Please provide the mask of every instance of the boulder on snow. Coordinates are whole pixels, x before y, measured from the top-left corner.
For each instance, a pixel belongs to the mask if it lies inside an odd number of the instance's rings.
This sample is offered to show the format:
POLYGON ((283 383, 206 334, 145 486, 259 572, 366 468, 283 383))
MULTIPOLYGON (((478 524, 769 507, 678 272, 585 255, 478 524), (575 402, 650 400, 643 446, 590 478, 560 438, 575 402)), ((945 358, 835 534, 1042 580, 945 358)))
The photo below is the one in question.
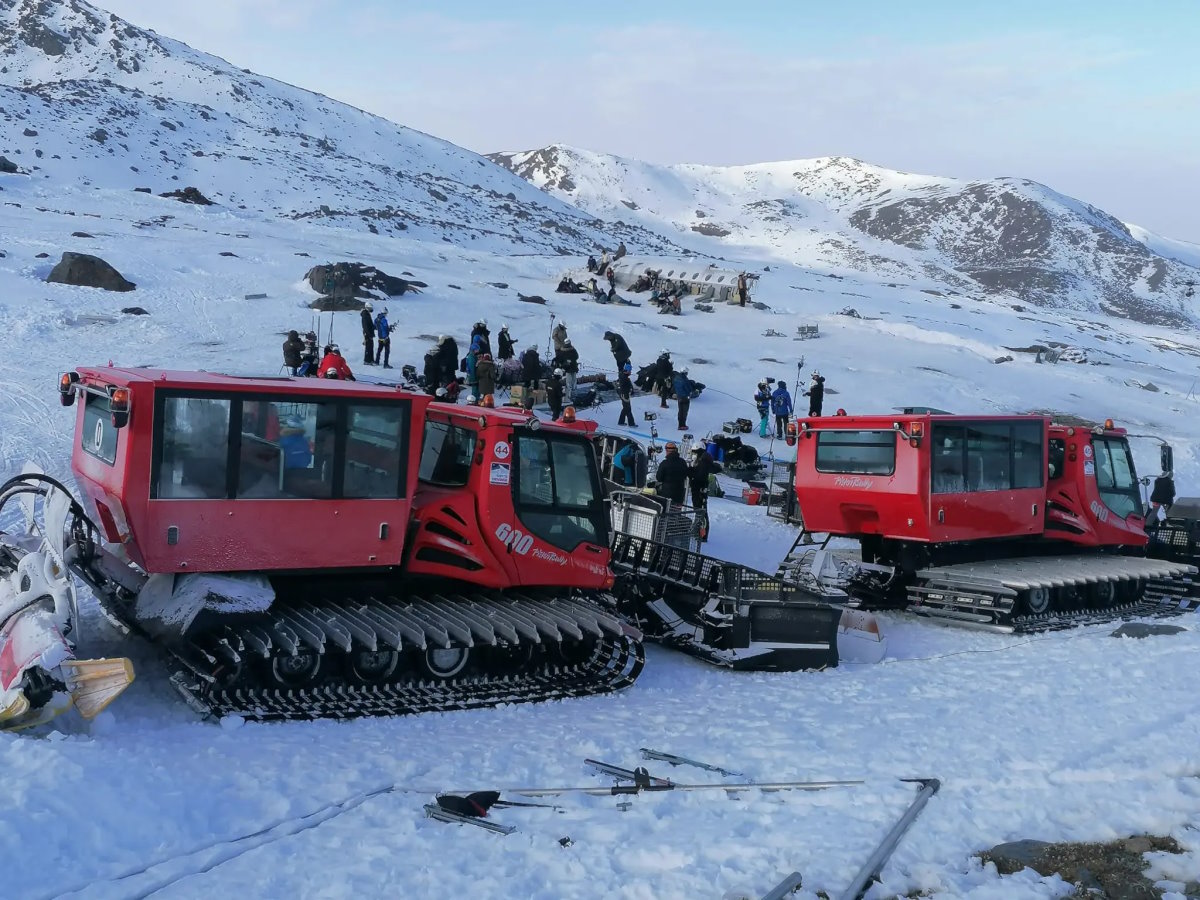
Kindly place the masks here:
POLYGON ((304 276, 312 288, 323 295, 311 308, 333 309, 333 306, 317 306, 332 299, 345 300, 355 300, 353 304, 340 306, 336 309, 361 309, 363 304, 357 300, 382 300, 409 292, 416 292, 419 283, 390 275, 372 266, 356 262, 341 262, 314 266, 304 276))
POLYGON ((47 276, 47 282, 99 288, 112 291, 125 292, 134 290, 137 285, 128 281, 113 267, 101 258, 92 255, 72 252, 64 252, 60 261, 47 276))
POLYGON ((1035 868, 1045 850, 1050 846, 1049 842, 1027 839, 999 844, 986 852, 985 859, 994 863, 1000 875, 1015 874, 1025 868, 1035 868))
POLYGON ((71 237, 84 238, 93 238, 94 236, 89 233, 82 231, 76 231, 72 233, 71 237))
POLYGON ((139 306, 134 306, 132 307, 126 307, 121 309, 121 313, 129 315, 143 316, 151 314, 146 310, 139 306))
POLYGON ((0 154, 0 173, 12 174, 16 173, 20 170, 17 165, 9 160, 4 156, 0 154))
POLYGON ((1143 638, 1152 636, 1177 634, 1189 630, 1184 627, 1175 625, 1140 622, 1130 622, 1122 625, 1109 636, 1120 637, 1143 638))
POLYGON ((161 197, 178 199, 181 202, 199 205, 213 205, 213 202, 207 198, 195 187, 190 186, 183 189, 161 193, 161 197))
POLYGON ((518 292, 517 297, 518 301, 522 302, 540 304, 544 306, 547 302, 545 298, 539 295, 525 295, 518 292))

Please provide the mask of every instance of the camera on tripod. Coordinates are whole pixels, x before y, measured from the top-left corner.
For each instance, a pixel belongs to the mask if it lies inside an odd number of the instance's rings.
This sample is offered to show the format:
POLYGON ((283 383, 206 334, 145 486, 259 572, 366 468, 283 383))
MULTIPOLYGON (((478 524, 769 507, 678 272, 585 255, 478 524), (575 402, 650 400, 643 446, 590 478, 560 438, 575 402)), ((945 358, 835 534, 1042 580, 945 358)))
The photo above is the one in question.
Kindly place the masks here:
POLYGON ((644 421, 655 421, 659 415, 656 412, 644 411, 644 421))

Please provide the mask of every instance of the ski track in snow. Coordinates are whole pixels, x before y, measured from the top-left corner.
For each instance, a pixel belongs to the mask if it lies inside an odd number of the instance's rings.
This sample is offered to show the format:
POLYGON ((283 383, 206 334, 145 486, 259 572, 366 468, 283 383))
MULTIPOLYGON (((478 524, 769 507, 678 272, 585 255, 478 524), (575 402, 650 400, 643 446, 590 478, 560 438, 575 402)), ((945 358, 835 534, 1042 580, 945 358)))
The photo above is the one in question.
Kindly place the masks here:
MULTIPOLYGON (((793 674, 731 673, 653 646, 642 679, 628 692, 590 699, 393 719, 265 725, 199 723, 164 681, 164 666, 148 647, 115 636, 87 598, 84 654, 131 654, 139 677, 129 691, 90 728, 68 717, 50 737, 0 735, 3 777, 0 849, 7 857, 5 897, 191 897, 236 892, 238 896, 637 898, 717 897, 736 888, 758 897, 794 869, 804 873, 803 899, 840 891, 913 798, 905 776, 938 776, 944 784, 898 848, 871 897, 922 890, 949 898, 1052 897, 1065 893, 1063 882, 1025 874, 1000 880, 971 857, 999 841, 1020 838, 1103 840, 1138 832, 1169 833, 1200 854, 1200 719, 1191 677, 1200 630, 1165 639, 1113 641, 1101 627, 1031 639, 951 630, 888 614, 890 658, 879 666, 793 674), (568 798, 562 811, 512 808, 494 814, 520 830, 507 837, 426 820, 420 808, 440 790, 604 784, 581 765, 588 756, 632 767, 644 745, 739 769, 757 780, 868 779, 868 785, 816 793, 666 794, 635 798, 624 813, 613 798, 568 798), (316 812, 392 782, 400 788, 329 816, 316 812)), ((959 319, 923 300, 855 282, 860 312, 912 315, 935 335, 920 344, 836 315, 851 275, 825 293, 790 291, 810 273, 775 263, 757 290, 775 314, 729 308, 665 321, 646 307, 612 309, 551 293, 564 260, 350 234, 135 195, 80 192, 65 201, 39 185, 5 182, 5 196, 24 205, 4 208, 6 258, 0 260, 0 348, 19 368, 1 387, 0 450, 8 476, 28 457, 68 479, 73 412, 57 407, 56 375, 73 365, 114 362, 276 373, 285 330, 310 326, 304 270, 320 262, 355 258, 428 281, 428 291, 388 302, 398 326, 394 364, 419 363, 427 342, 414 336, 452 331, 462 340, 478 316, 544 348, 552 313, 565 320, 588 368, 612 366, 602 332, 616 325, 642 364, 666 346, 712 389, 692 404, 690 430, 698 436, 737 416, 756 418, 748 398, 761 375, 795 379, 799 354, 829 377, 827 407, 877 412, 920 401, 961 411, 1052 408, 1130 423, 1131 430, 1174 440, 1181 493, 1197 483, 1197 430, 1185 395, 1192 375, 1159 371, 1161 331, 1127 325, 1122 359, 1107 367, 1035 366, 1026 356, 1000 367, 958 347, 958 335, 972 334, 977 346, 1030 343, 1074 326, 1024 320, 1001 308, 959 319), (89 246, 139 286, 122 295, 42 283, 51 263, 33 254, 61 250, 78 220, 34 208, 68 203, 105 214, 89 246), (801 321, 819 321, 822 338, 808 343, 759 336, 768 326, 790 332, 801 321), (68 316, 117 314, 115 323, 67 327, 68 316), (166 210, 177 227, 140 229, 132 225, 166 210), (1165 393, 1149 393, 1123 383, 1151 372, 1165 393), (515 291, 548 297, 546 308, 516 302, 515 291), (126 305, 144 306, 150 317, 120 316, 126 305)), ((735 500, 741 484, 724 478, 730 499, 713 501, 711 553, 772 571, 796 532, 735 500)), ((673 411, 642 397, 634 411, 657 410, 661 439, 678 438, 673 411)), ((356 364, 357 317, 342 314, 334 335, 356 364)), ((653 764, 650 770, 684 782, 703 782, 712 774, 653 764)), ((1155 442, 1134 443, 1141 470, 1154 474, 1155 442)), ((612 427, 619 411, 611 404, 581 413, 612 427)))

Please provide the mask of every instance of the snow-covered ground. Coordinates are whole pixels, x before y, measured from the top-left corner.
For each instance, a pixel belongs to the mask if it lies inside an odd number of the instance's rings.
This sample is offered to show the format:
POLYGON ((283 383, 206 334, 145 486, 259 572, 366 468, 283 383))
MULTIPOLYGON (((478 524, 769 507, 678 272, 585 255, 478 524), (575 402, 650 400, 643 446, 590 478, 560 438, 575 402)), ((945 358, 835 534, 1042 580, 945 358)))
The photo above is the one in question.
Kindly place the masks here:
MULTIPOLYGON (((6 897, 297 896, 716 898, 736 889, 756 898, 794 869, 805 874, 800 898, 841 891, 915 793, 900 777, 937 776, 944 784, 887 866, 875 897, 925 890, 942 897, 1059 897, 1066 885, 1027 874, 1001 880, 971 855, 1008 838, 1103 839, 1143 831, 1173 834, 1192 851, 1157 874, 1183 881, 1200 873, 1200 721, 1191 677, 1200 631, 1145 641, 1113 640, 1102 627, 1031 639, 966 633, 888 616, 889 658, 879 666, 781 675, 730 673, 652 646, 644 675, 630 691, 593 699, 396 719, 266 725, 198 722, 163 681, 163 669, 145 646, 118 641, 87 602, 85 654, 132 654, 139 681, 90 728, 66 718, 51 736, 0 735, 0 837, 6 897), (508 837, 426 820, 421 808, 439 790, 604 784, 583 767, 585 756, 633 766, 644 746, 723 764, 758 780, 864 779, 865 785, 817 793, 667 794, 636 798, 625 812, 610 798, 566 798, 559 809, 504 810, 495 816, 519 829, 508 837)), ((107 361, 275 373, 285 330, 311 324, 304 270, 314 263, 354 258, 428 282, 429 289, 388 303, 399 329, 393 363, 418 362, 432 335, 453 331, 462 340, 477 317, 508 325, 521 344, 546 344, 552 314, 566 322, 587 368, 611 369, 604 330, 623 332, 641 364, 666 347, 710 388, 692 405, 690 430, 700 435, 734 416, 754 416, 748 399, 759 376, 796 378, 799 356, 829 377, 827 407, 869 412, 917 402, 960 411, 1051 409, 1117 421, 1176 443, 1180 487, 1189 494, 1200 479, 1190 336, 978 304, 955 310, 943 299, 774 265, 757 290, 772 312, 732 307, 667 319, 643 307, 604 307, 550 291, 569 259, 477 254, 444 244, 348 234, 325 226, 160 199, 10 178, 3 183, 4 258, 0 259, 0 388, 0 453, 6 475, 28 457, 57 475, 67 475, 73 417, 56 403, 56 373, 73 365, 107 361), (139 286, 128 295, 42 283, 61 249, 98 253, 139 286), (1106 365, 1036 365, 1028 353, 996 365, 1005 348, 1050 340, 1082 344, 1106 365), (803 322, 820 323, 821 338, 807 343, 761 336, 768 327, 790 334, 803 322), (546 307, 517 302, 517 291, 549 297, 546 307), (142 305, 150 316, 120 315, 126 305, 142 305), (867 319, 836 315, 849 304, 867 319)), ((770 569, 795 535, 756 508, 714 499, 712 553, 770 569)), ((341 314, 333 327, 353 366, 358 342, 357 316, 341 314)), ((1154 473, 1155 441, 1134 442, 1143 471, 1154 473)), ((663 437, 678 437, 672 408, 656 422, 663 437)), ((650 768, 695 783, 708 773, 650 768)), ((618 410, 584 411, 611 427, 618 410)), ((638 424, 657 401, 637 400, 638 424)))

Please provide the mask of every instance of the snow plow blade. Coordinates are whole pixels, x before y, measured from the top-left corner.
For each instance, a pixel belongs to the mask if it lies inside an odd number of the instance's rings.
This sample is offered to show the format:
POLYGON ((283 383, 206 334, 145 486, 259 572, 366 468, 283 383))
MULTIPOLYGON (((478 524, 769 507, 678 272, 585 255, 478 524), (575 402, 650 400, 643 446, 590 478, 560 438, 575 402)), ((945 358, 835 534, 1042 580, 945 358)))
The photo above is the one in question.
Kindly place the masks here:
POLYGON ((842 611, 838 627, 837 647, 839 658, 842 662, 872 664, 880 662, 886 654, 887 643, 876 617, 872 613, 859 609, 847 608, 842 611))
POLYGON ((135 678, 131 661, 126 658, 111 659, 69 660, 60 664, 75 707, 84 718, 92 719, 102 711, 128 687, 135 678))

